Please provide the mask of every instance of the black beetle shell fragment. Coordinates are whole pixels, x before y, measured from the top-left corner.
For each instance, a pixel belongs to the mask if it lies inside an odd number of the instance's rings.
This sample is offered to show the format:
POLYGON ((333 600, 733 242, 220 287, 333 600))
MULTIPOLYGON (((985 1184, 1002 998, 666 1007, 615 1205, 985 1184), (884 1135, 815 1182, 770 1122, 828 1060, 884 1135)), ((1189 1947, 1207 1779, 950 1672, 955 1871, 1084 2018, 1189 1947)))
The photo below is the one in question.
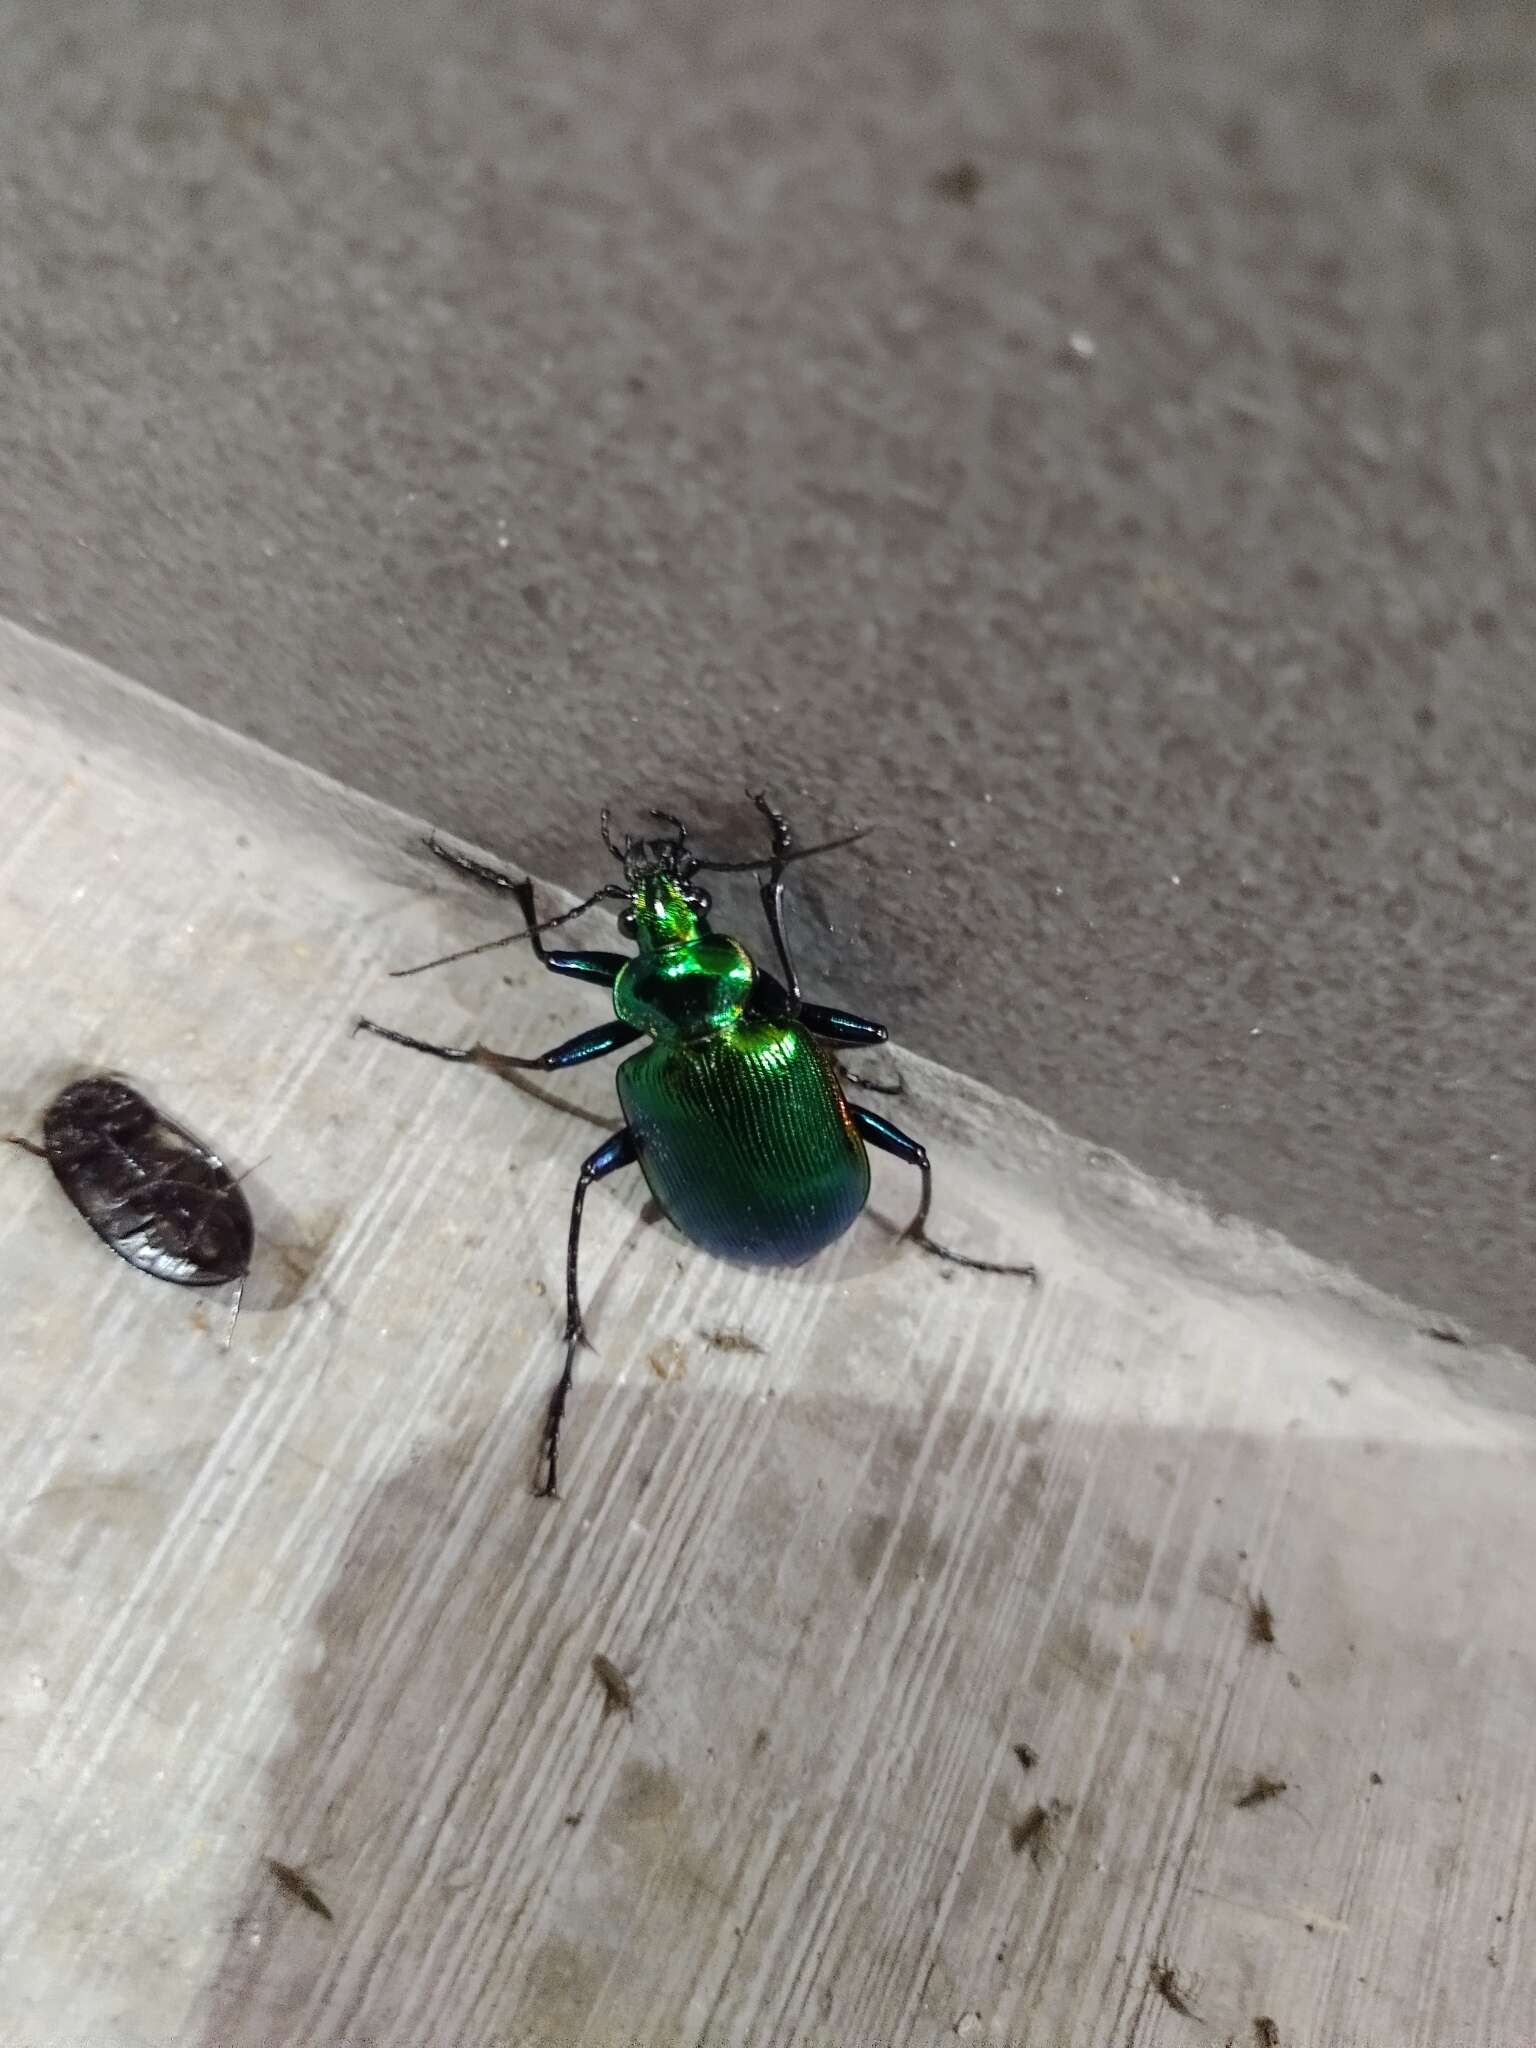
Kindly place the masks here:
POLYGON ((249 1271, 254 1245, 254 1223, 242 1188, 219 1157, 117 1075, 95 1075, 67 1085, 48 1106, 43 1117, 43 1150, 61 1187, 98 1236, 135 1269, 179 1286, 212 1287, 242 1280, 249 1271))

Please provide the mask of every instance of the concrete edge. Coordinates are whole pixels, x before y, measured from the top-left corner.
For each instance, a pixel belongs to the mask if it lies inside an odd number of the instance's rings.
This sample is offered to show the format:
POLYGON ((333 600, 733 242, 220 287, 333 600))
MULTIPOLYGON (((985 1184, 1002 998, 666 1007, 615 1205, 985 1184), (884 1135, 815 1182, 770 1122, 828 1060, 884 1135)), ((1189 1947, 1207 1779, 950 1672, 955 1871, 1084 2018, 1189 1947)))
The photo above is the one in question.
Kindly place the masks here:
MULTIPOLYGON (((1237 1295, 1334 1329, 1349 1321, 1353 1340, 1368 1340, 1479 1405, 1536 1415, 1536 1377, 1530 1360, 1510 1347, 1485 1341, 1452 1318, 1390 1296, 1352 1272, 1302 1251, 1274 1230, 1213 1210, 1198 1194, 1175 1183, 1156 1181, 1118 1154, 1070 1134, 1021 1101, 927 1058, 897 1048, 899 1073, 926 1132, 939 1131, 992 1172, 1026 1188, 1034 1206, 1055 1208, 1110 1245, 1125 1285, 1171 1267, 1182 1281, 1214 1294, 1237 1295)), ((339 850, 361 860, 383 882, 416 895, 442 892, 444 874, 419 847, 426 823, 207 719, 89 658, 0 618, 0 689, 27 712, 64 728, 80 747, 140 764, 159 755, 245 809, 258 797, 269 817, 275 808, 322 865, 339 850)), ((464 892, 471 919, 482 909, 487 927, 500 926, 493 904, 464 892)), ((540 890, 570 905, 575 893, 540 879, 540 890)), ((487 858, 516 864, 514 851, 487 849, 487 858)))

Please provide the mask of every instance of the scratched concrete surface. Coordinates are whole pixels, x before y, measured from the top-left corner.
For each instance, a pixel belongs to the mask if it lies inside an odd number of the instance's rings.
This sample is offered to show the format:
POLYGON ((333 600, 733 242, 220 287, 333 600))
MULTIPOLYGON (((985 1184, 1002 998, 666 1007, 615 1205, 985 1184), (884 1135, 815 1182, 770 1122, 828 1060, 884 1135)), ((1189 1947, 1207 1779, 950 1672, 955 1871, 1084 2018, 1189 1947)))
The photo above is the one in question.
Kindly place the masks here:
MULTIPOLYGON (((1102 2048, 1252 2040, 1262 2014, 1291 2048, 1526 2048, 1536 2004, 1529 1560, 1536 1540, 1536 1383, 1523 1359, 1422 1335, 1419 1317, 1246 1226, 1215 1221, 1016 1105, 898 1051, 903 1119, 934 1141, 942 1229, 976 1247, 1037 1258, 1040 1288, 942 1270, 872 1221, 802 1274, 748 1275, 693 1253, 616 1181, 592 1197, 585 1267, 596 1353, 582 1361, 562 1504, 534 1501, 527 1486, 554 1343, 568 1190, 593 1132, 556 1103, 606 1115, 611 1083, 597 1070, 533 1097, 347 1033, 362 1007, 425 1031, 532 1047, 594 1017, 594 999, 509 950, 402 984, 385 971, 492 932, 494 909, 413 851, 411 825, 10 628, 0 633, 1 1119, 25 1131, 55 1081, 84 1064, 121 1066, 245 1166, 266 1249, 231 1353, 218 1349, 218 1310, 133 1275, 90 1237, 38 1161, 6 1149, 0 1260, 0 1588, 0 2040, 9 2048, 292 2048, 946 2043, 1102 2048), (601 1651, 631 1677, 633 1710, 608 1713, 590 1664, 601 1651), (303 1869, 329 1920, 277 1886, 265 1858, 303 1869), (1250 1600, 1272 1606, 1274 1642, 1253 1640, 1250 1600), (1158 1994, 1164 1960, 1197 2021, 1158 1994), (1244 1807, 1256 1775, 1287 1789, 1244 1807)), ((874 1209, 900 1219, 913 1187, 880 1168, 874 1209)))

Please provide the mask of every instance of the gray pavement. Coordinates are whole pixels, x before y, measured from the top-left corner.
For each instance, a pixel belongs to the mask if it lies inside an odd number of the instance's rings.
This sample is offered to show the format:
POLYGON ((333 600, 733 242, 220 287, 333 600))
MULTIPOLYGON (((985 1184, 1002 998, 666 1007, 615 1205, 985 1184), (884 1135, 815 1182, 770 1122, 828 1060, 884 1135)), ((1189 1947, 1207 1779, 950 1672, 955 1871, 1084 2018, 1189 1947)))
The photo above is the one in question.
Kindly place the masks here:
POLYGON ((878 839, 806 877, 799 939, 808 981, 1081 1132, 1398 1290, 1530 1347, 1534 777, 1536 145, 1530 8, 1203 4, 918 5, 916 0, 657 0, 196 5, 9 0, 0 81, 0 610, 290 753, 574 885, 601 876, 595 808, 668 802, 732 850, 748 842, 742 782, 767 781, 810 829, 878 817, 878 839))

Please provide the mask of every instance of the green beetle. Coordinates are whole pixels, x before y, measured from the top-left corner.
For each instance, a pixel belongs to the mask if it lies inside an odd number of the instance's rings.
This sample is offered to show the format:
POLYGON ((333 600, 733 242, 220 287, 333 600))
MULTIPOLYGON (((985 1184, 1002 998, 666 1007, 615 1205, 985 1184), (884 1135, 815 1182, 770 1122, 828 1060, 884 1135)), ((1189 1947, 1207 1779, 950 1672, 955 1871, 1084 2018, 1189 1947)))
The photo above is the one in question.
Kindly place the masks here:
POLYGON ((578 1253, 584 1198, 591 1184, 637 1162, 654 1198, 674 1225, 701 1248, 734 1261, 776 1266, 801 1264, 845 1233, 863 1209, 870 1187, 869 1145, 918 1168, 922 1198, 907 1234, 937 1257, 980 1271, 1035 1278, 1035 1268, 972 1259, 937 1244, 926 1232, 932 1173, 926 1150, 888 1120, 847 1099, 833 1047, 882 1044, 888 1031, 876 1022, 803 999, 782 923, 783 874, 791 862, 852 844, 859 832, 796 851, 783 816, 757 791, 752 799, 772 829, 771 852, 761 860, 707 862, 690 850, 687 826, 669 813, 652 812, 672 833, 614 843, 604 811, 602 839, 625 873, 558 917, 539 922, 531 885, 428 839, 430 850, 461 872, 516 898, 527 936, 546 968, 613 991, 614 1019, 533 1057, 429 1043, 363 1018, 356 1027, 423 1053, 500 1072, 564 1069, 650 1039, 616 1071, 624 1124, 583 1163, 574 1194, 568 1241, 564 1369, 550 1399, 543 1438, 541 1495, 557 1491, 559 1439, 577 1350, 586 1340, 578 1293, 578 1253), (710 897, 695 881, 700 873, 767 872, 759 893, 782 975, 758 966, 740 942, 709 928, 710 897), (619 929, 637 953, 549 950, 541 935, 607 898, 620 899, 619 929))

